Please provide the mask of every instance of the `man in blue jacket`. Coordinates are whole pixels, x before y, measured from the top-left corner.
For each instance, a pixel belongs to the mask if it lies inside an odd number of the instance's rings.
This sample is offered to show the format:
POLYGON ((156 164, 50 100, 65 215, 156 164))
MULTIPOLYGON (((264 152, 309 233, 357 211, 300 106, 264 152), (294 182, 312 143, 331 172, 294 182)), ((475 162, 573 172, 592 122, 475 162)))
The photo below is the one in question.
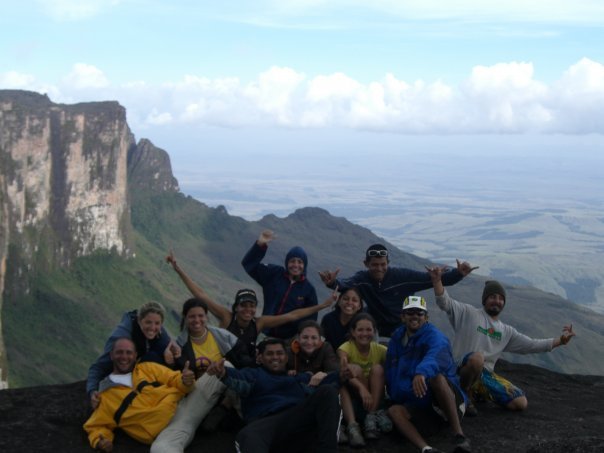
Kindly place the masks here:
POLYGON ((292 436, 316 433, 317 443, 315 451, 323 453, 337 453, 337 433, 341 413, 338 395, 339 376, 337 372, 326 373, 320 372, 313 375, 304 372, 291 377, 286 373, 287 355, 284 340, 269 337, 258 345, 258 359, 261 366, 257 368, 246 368, 239 370, 223 366, 225 361, 215 362, 208 368, 207 373, 221 378, 223 383, 241 396, 243 417, 247 426, 236 435, 237 451, 245 453, 257 453, 268 452, 278 446, 278 451, 285 451, 287 443, 292 441, 292 436))
MULTIPOLYGON (((263 288, 264 302, 262 315, 281 315, 297 309, 313 306, 318 304, 315 288, 306 277, 308 261, 305 251, 300 247, 293 247, 287 254, 285 260, 285 266, 261 263, 266 253, 269 243, 276 237, 271 230, 264 230, 242 260, 242 265, 247 273, 263 288)), ((297 325, 301 322, 308 319, 317 320, 317 314, 313 314, 296 322, 289 323, 272 329, 268 332, 268 336, 286 339, 292 338, 297 332, 297 325)))
MULTIPOLYGON (((326 270, 319 273, 324 284, 330 288, 356 287, 360 292, 369 312, 374 318, 377 324, 379 335, 383 337, 390 337, 400 323, 400 301, 420 291, 432 288, 432 281, 430 275, 424 271, 417 271, 405 268, 389 267, 389 252, 383 244, 373 244, 366 251, 364 263, 366 270, 359 271, 347 279, 337 280, 339 269, 332 271, 326 270)), ((472 268, 469 263, 457 261, 457 268, 443 274, 442 281, 445 286, 456 284, 476 268, 472 268)))
POLYGON ((466 396, 461 390, 448 338, 434 326, 428 322, 428 315, 425 298, 415 296, 410 296, 404 300, 402 314, 403 325, 395 331, 388 346, 385 367, 386 384, 391 400, 395 403, 389 408, 388 413, 398 430, 424 453, 435 453, 439 451, 429 446, 412 422, 412 417, 420 412, 434 412, 447 420, 454 434, 455 453, 470 453, 470 445, 463 433, 460 422, 465 410, 466 396))

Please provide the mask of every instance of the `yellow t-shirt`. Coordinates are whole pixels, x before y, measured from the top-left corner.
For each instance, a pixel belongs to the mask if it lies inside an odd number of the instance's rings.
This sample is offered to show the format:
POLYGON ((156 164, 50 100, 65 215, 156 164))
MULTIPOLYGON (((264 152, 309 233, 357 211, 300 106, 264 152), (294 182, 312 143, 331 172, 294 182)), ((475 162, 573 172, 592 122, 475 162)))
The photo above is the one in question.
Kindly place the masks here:
POLYGON ((349 340, 341 345, 338 349, 344 351, 348 356, 348 362, 351 364, 356 364, 360 366, 366 379, 369 377, 371 367, 375 364, 384 364, 386 357, 387 347, 376 342, 370 342, 370 349, 367 355, 363 355, 357 348, 357 347, 353 341, 349 340))
POLYGON ((201 345, 194 342, 191 342, 192 347, 196 358, 195 363, 195 368, 199 374, 204 373, 211 363, 222 359, 222 355, 216 342, 216 341, 211 332, 208 331, 207 338, 201 345))

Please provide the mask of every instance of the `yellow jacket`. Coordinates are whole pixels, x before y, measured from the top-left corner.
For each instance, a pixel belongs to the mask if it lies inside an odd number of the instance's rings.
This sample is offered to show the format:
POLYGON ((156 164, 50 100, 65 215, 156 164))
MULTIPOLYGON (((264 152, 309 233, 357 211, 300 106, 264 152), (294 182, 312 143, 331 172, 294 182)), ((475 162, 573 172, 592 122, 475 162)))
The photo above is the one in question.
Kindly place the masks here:
POLYGON ((164 366, 150 362, 144 362, 136 365, 132 374, 133 388, 111 382, 108 377, 100 383, 101 392, 99 405, 84 425, 84 429, 87 433, 91 445, 94 449, 101 436, 113 442, 114 437, 113 432, 117 426, 137 441, 147 444, 151 444, 155 438, 166 426, 174 415, 178 403, 184 395, 193 389, 194 385, 188 387, 183 384, 180 371, 174 371, 164 366), (114 419, 115 414, 126 397, 134 390, 137 394, 122 415, 118 426, 114 419), (159 382, 159 386, 146 385, 140 392, 136 391, 137 387, 142 381, 153 382, 159 382))

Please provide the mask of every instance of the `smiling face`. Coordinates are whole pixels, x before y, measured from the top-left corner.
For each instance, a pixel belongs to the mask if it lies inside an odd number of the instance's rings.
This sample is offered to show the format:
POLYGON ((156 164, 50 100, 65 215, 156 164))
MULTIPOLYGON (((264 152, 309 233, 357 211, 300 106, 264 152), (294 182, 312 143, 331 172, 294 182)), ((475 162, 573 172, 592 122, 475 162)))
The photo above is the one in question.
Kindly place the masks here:
POLYGON ((427 321, 427 312, 418 308, 413 308, 411 309, 403 310, 402 316, 402 320, 406 327, 409 333, 413 334, 419 330, 427 321))
POLYGON ((388 269, 388 257, 371 257, 366 259, 364 263, 368 271, 369 275, 371 279, 377 282, 381 282, 383 279, 388 269))
POLYGON ((375 334, 375 330, 373 324, 370 320, 364 319, 360 319, 356 324, 351 330, 350 334, 352 339, 357 346, 367 346, 373 341, 375 334))
POLYGON ((114 344, 110 353, 110 357, 113 363, 113 372, 117 374, 126 374, 132 371, 136 362, 136 349, 133 342, 130 340, 122 338, 117 340, 114 344))
POLYGON ((249 301, 244 301, 239 303, 235 309, 235 311, 237 318, 243 321, 250 321, 255 318, 256 314, 257 304, 253 302, 249 301))
POLYGON ((338 301, 338 305, 342 313, 348 316, 352 316, 361 310, 362 305, 361 300, 358 294, 355 290, 350 289, 343 293, 341 295, 338 301))
POLYGON ((494 293, 488 296, 483 304, 485 312, 490 316, 496 318, 500 314, 504 307, 505 303, 505 299, 502 295, 494 293))
POLYGON ((261 365, 267 370, 273 373, 280 373, 285 372, 288 358, 284 347, 280 344, 268 344, 262 353, 258 355, 258 359, 261 365))
POLYGON ((306 327, 299 333, 298 337, 298 341, 300 345, 301 349, 306 355, 310 355, 318 349, 321 344, 321 337, 319 331, 314 327, 306 327))
POLYGON ((293 278, 300 278, 304 273, 304 262, 301 258, 295 257, 290 259, 287 263, 287 270, 289 275, 293 278))
POLYGON ((149 340, 156 338, 160 333, 162 325, 162 317, 156 313, 151 312, 146 314, 143 318, 138 321, 141 329, 145 337, 149 340))
POLYGON ((207 314, 203 308, 198 306, 194 306, 188 310, 185 319, 185 325, 190 335, 194 336, 198 336, 202 335, 206 332, 207 314))

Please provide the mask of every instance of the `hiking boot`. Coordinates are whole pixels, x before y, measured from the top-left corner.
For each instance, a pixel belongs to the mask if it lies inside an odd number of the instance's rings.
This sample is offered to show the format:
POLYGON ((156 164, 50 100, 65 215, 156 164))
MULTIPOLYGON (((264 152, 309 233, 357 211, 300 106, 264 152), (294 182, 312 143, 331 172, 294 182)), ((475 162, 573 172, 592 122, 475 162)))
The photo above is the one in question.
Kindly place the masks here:
POLYGON ((470 417, 475 417, 478 415, 478 411, 476 407, 472 401, 468 401, 467 406, 466 404, 465 416, 470 417))
POLYGON ((471 453, 471 448, 470 443, 466 437, 460 434, 456 434, 454 437, 454 443, 455 447, 453 451, 453 453, 471 453))
POLYGON ((378 429, 383 433, 388 433, 392 431, 393 427, 392 422, 390 418, 387 414, 385 410, 380 410, 375 413, 376 417, 376 421, 378 429))
POLYGON ((346 444, 349 442, 349 438, 347 432, 346 426, 342 423, 341 423, 338 430, 338 444, 346 444))
POLYGON ((363 447, 366 445, 360 427, 358 423, 355 422, 348 425, 347 430, 349 446, 353 447, 363 447))
POLYGON ((366 415, 364 422, 364 430, 365 438, 370 440, 374 440, 379 438, 379 430, 377 422, 377 415, 375 411, 366 415))

